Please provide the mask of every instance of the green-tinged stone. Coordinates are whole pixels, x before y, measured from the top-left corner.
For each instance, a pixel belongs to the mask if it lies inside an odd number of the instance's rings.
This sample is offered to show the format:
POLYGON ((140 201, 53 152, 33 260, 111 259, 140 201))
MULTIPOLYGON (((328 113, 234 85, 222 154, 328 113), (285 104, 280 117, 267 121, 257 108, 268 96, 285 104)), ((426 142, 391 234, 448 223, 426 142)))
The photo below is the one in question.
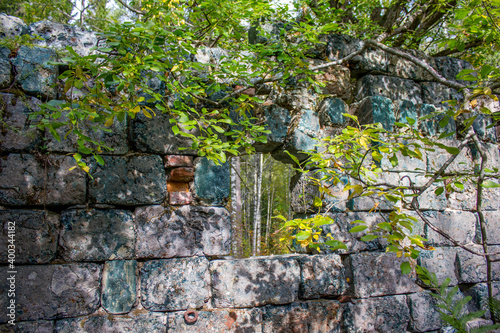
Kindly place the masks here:
POLYGON ((230 182, 229 164, 225 163, 218 166, 211 161, 204 157, 196 159, 195 164, 195 189, 197 197, 212 205, 222 205, 229 196, 230 192, 230 182))
POLYGON ((107 261, 104 267, 102 284, 102 292, 101 301, 102 305, 109 313, 116 314, 126 313, 130 311, 136 300, 136 289, 137 275, 136 277, 137 263, 135 260, 117 260, 115 261, 107 261))
POLYGON ((389 98, 381 96, 372 96, 366 98, 360 102, 360 106, 358 108, 355 113, 358 117, 361 124, 381 123, 385 130, 392 131, 395 120, 394 106, 392 102, 389 98))

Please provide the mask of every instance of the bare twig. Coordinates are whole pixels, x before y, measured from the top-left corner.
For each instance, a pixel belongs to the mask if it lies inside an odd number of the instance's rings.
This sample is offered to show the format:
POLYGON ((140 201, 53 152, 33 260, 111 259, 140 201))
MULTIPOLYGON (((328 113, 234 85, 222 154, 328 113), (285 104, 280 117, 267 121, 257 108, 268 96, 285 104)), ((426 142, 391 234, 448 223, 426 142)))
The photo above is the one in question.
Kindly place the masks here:
POLYGON ((117 0, 117 1, 129 10, 139 15, 145 15, 146 13, 142 11, 136 9, 128 5, 125 1, 121 0, 117 0))

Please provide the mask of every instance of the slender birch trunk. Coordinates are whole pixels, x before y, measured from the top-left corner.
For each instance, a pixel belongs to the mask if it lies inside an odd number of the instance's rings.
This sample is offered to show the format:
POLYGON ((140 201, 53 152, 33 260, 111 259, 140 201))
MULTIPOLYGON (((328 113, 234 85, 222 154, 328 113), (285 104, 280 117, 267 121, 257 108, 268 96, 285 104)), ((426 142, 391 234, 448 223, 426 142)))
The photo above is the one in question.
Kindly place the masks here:
POLYGON ((243 243, 242 236, 243 232, 242 217, 241 185, 241 181, 238 173, 240 173, 240 157, 231 157, 231 215, 232 237, 232 252, 235 257, 239 258, 243 257, 243 243))
POLYGON ((255 159, 254 187, 255 196, 254 197, 254 225, 253 232, 254 230, 253 238, 252 255, 255 256, 260 253, 260 244, 261 224, 260 203, 261 199, 262 175, 263 163, 262 154, 258 154, 254 157, 255 159))

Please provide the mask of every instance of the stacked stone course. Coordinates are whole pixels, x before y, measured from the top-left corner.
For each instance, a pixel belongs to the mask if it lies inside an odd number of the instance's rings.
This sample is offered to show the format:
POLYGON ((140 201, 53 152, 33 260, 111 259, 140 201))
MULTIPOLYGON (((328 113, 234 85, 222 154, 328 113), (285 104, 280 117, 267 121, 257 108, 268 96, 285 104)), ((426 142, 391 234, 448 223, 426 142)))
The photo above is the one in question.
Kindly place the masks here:
MULTIPOLYGON (((370 212, 377 198, 348 199, 341 189, 331 189, 338 197, 328 202, 335 222, 324 229, 347 244, 347 251, 315 255, 302 254, 237 259, 231 258, 231 221, 226 206, 229 194, 229 165, 216 166, 192 151, 177 149, 190 144, 185 138, 174 136, 167 115, 160 115, 152 120, 141 116, 127 122, 114 125, 113 133, 94 133, 95 137, 116 149, 104 155, 104 167, 87 158, 92 177, 73 167, 71 153, 76 152, 76 143, 69 140, 57 142, 49 135, 31 127, 28 117, 44 99, 57 97, 59 92, 50 85, 56 81, 60 68, 46 63, 58 56, 56 50, 71 44, 81 55, 98 43, 95 34, 48 22, 38 22, 28 27, 20 20, 0 14, 1 27, 7 36, 29 33, 42 36, 41 46, 32 49, 22 46, 16 53, 0 47, 0 77, 2 121, 0 136, 0 220, 2 227, 0 242, 0 331, 5 332, 420 332, 442 332, 444 325, 437 314, 434 299, 408 276, 402 276, 399 267, 400 259, 384 251, 384 240, 361 242, 362 233, 349 234, 350 222, 359 218, 372 226, 384 220, 384 214, 370 212), (5 310, 7 306, 7 223, 16 221, 16 326, 9 325, 5 310), (189 308, 196 310, 196 321, 192 323, 186 312, 189 308), (9 93, 14 86, 23 96, 9 93)), ((299 87, 276 93, 272 104, 264 108, 264 121, 271 130, 267 144, 256 145, 257 151, 268 152, 281 161, 290 162, 285 149, 304 159, 302 151, 313 148, 317 138, 333 134, 345 124, 341 113, 349 112, 358 116, 363 123, 381 122, 386 129, 392 129, 395 122, 426 115, 444 106, 441 102, 462 97, 460 93, 435 82, 425 71, 411 63, 378 51, 370 51, 348 64, 331 69, 317 78, 327 83, 323 93, 330 95, 324 98, 299 87)), ((486 275, 484 262, 448 242, 421 223, 416 223, 414 232, 425 237, 436 250, 422 252, 418 262, 460 287, 463 294, 471 296, 470 310, 484 309, 486 300, 486 275)), ((420 205, 429 219, 446 230, 462 244, 477 247, 480 235, 473 204, 475 191, 471 183, 463 191, 439 196, 423 195, 420 205)), ((397 184, 403 176, 409 176, 418 185, 425 180, 417 170, 437 170, 445 159, 445 151, 425 154, 423 161, 402 157, 396 169, 385 159, 380 165, 387 172, 385 181, 397 184)), ((494 250, 500 250, 500 189, 487 189, 484 193, 489 245, 494 250)), ((344 36, 330 36, 322 55, 310 62, 318 65, 326 55, 332 60, 347 55, 360 41, 344 36)), ((500 167, 496 133, 485 121, 477 120, 474 126, 488 150, 490 167, 500 167)), ((452 79, 470 64, 453 58, 432 58, 415 51, 416 56, 427 59, 445 77, 452 79)), ((311 210, 298 196, 304 191, 312 199, 318 191, 303 178, 294 180, 292 209, 298 214, 308 214, 311 210)), ((479 154, 467 147, 450 168, 457 170, 474 165, 479 154)), ((220 57, 221 49, 204 49, 197 56, 200 62, 220 57)), ((422 124, 421 130, 429 135, 438 135, 442 131, 434 120, 422 124)), ((495 263, 493 273, 496 295, 500 295, 500 263, 495 263)), ((496 111, 500 111, 499 102, 484 101, 496 111)), ((458 146, 458 138, 452 137, 446 144, 458 146)))

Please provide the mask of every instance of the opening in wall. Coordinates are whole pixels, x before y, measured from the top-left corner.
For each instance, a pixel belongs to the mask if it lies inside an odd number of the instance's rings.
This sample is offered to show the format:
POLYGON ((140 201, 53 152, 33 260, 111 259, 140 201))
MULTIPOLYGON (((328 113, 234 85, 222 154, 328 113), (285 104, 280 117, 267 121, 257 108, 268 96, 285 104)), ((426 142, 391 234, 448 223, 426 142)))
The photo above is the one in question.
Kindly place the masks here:
POLYGON ((289 249, 279 241, 281 236, 279 231, 282 221, 272 217, 278 215, 282 215, 287 218, 291 218, 293 214, 291 207, 290 180, 294 173, 291 166, 280 162, 272 158, 271 154, 255 154, 231 158, 231 193, 230 208, 232 224, 232 251, 234 256, 240 258, 253 256, 289 253, 289 249))

